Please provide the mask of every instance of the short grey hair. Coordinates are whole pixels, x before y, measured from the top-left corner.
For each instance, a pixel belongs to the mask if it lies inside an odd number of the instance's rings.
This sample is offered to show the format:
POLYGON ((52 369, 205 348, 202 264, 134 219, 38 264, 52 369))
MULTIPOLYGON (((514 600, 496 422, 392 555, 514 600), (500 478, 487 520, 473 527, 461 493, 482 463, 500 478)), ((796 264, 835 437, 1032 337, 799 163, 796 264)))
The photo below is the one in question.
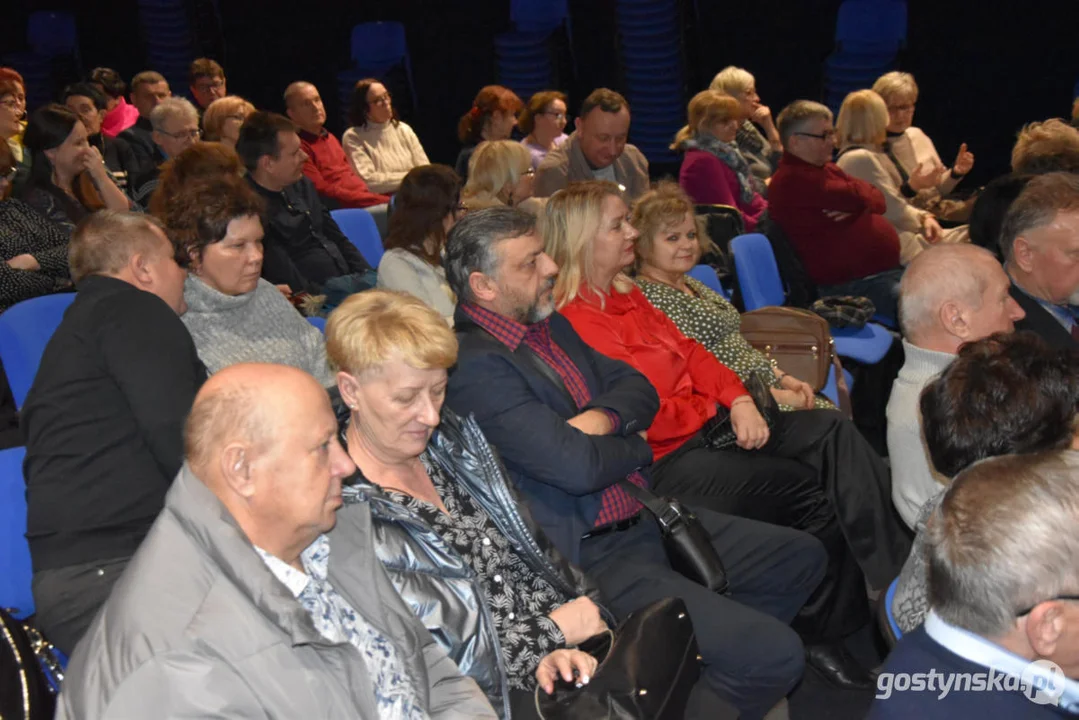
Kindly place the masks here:
POLYGON ((497 277, 501 265, 495 248, 501 241, 529 234, 536 230, 536 217, 527 212, 511 207, 492 207, 468 214, 455 225, 448 235, 445 250, 444 266, 448 284, 461 302, 474 302, 469 280, 472 273, 479 272, 490 277, 497 277))
POLYGON ((985 271, 987 260, 999 268, 999 263, 990 251, 967 243, 932 246, 917 255, 904 272, 899 286, 899 322, 904 335, 914 344, 918 344, 920 334, 936 325, 939 308, 948 301, 960 302, 976 310, 980 308, 982 296, 990 283, 985 271))
POLYGON ((170 97, 163 100, 151 111, 150 120, 153 130, 164 133, 166 123, 172 120, 187 121, 194 121, 197 125, 199 118, 198 111, 192 103, 183 97, 170 97))
POLYGON ((1054 597, 1079 593, 1079 533, 1074 532, 1079 518, 1079 452, 1064 450, 1031 455, 1005 455, 978 462, 958 475, 931 517, 927 529, 928 550, 929 598, 932 609, 946 622, 987 638, 998 637, 1012 629, 1019 613, 1054 597))
POLYGON ((833 115, 830 109, 821 103, 808 100, 796 100, 783 109, 777 118, 776 124, 783 145, 787 144, 794 133, 803 131, 812 120, 823 119, 832 122, 833 115))
POLYGON ((1051 172, 1031 178, 1014 202, 1010 206, 1001 226, 999 242, 1001 252, 1006 261, 1011 261, 1014 250, 1015 240, 1029 231, 1052 223, 1059 212, 1079 211, 1079 177, 1070 172, 1051 172))

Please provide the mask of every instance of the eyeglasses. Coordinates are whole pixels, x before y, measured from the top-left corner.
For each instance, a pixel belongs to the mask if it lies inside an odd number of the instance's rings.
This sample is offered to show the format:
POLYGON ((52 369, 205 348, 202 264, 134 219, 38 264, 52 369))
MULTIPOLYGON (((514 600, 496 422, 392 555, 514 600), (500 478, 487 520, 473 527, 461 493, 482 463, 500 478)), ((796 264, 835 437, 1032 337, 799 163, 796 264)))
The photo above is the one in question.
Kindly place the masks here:
POLYGON ((1033 611, 1036 607, 1042 603, 1047 602, 1063 600, 1068 601, 1079 601, 1079 595, 1060 595, 1044 600, 1028 608, 1017 613, 1015 617, 1022 617, 1027 615, 1033 611))
POLYGON ((0 181, 12 183, 17 173, 18 168, 13 166, 10 170, 0 175, 0 181))
POLYGON ((202 137, 203 131, 200 129, 195 129, 191 130, 186 130, 174 133, 163 131, 157 131, 162 134, 171 137, 176 140, 196 140, 202 137))
POLYGON ((543 115, 547 115, 553 117, 556 121, 563 120, 567 118, 567 113, 562 113, 550 111, 544 111, 539 114, 543 115))
POLYGON ((18 111, 25 108, 25 96, 9 96, 0 101, 0 105, 2 105, 13 111, 18 111))
POLYGON ((909 104, 895 105, 891 105, 887 106, 888 110, 892 112, 909 112, 915 109, 915 103, 907 103, 909 104))
POLYGON ((534 168, 530 166, 523 172, 523 176, 527 177, 531 177, 535 176, 536 172, 534 168))
POLYGON ((378 96, 369 102, 369 105, 390 104, 392 99, 391 93, 387 92, 378 96))
POLYGON ((211 81, 197 82, 195 84, 196 89, 203 91, 208 91, 212 89, 221 89, 225 87, 226 81, 222 78, 218 78, 211 81))
POLYGON ((827 140, 834 139, 837 133, 835 129, 830 129, 818 134, 803 132, 795 132, 792 134, 815 138, 819 140, 827 140))

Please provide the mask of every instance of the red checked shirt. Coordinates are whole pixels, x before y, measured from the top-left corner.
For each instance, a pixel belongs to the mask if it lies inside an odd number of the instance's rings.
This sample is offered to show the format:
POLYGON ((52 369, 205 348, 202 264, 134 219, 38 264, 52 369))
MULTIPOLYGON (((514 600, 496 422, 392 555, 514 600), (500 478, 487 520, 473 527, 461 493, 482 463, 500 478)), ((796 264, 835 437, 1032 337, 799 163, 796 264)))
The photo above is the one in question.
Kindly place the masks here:
MULTIPOLYGON (((522 324, 476 305, 464 303, 459 308, 476 323, 514 352, 522 342, 558 373, 578 408, 586 406, 591 400, 591 393, 580 370, 551 337, 548 319, 529 325, 522 324)), ((605 489, 601 497, 601 506, 593 527, 599 527, 631 518, 638 514, 642 508, 640 502, 633 498, 619 485, 615 484, 605 489)), ((647 487, 647 481, 640 473, 635 472, 626 477, 640 487, 647 487)), ((604 410, 610 418, 615 429, 619 428, 620 420, 615 412, 604 410)))

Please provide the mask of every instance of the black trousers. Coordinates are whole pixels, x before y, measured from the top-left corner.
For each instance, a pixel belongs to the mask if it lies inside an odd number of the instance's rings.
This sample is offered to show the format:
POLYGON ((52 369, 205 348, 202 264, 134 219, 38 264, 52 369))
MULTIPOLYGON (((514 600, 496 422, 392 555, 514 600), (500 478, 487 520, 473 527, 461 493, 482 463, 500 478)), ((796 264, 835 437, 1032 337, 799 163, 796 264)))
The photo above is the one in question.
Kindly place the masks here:
POLYGON ((687 717, 713 718, 727 711, 720 702, 711 707, 700 699, 713 693, 738 709, 746 719, 760 718, 790 691, 800 679, 804 668, 804 651, 799 637, 788 625, 823 576, 827 558, 819 542, 807 534, 792 529, 716 513, 704 508, 693 507, 725 564, 731 585, 731 594, 721 597, 670 568, 657 524, 651 514, 644 510, 641 522, 630 529, 581 541, 580 568, 597 584, 609 607, 620 620, 637 608, 666 597, 680 597, 688 607, 704 663, 701 679, 687 717))
POLYGON ((106 601, 113 586, 122 574, 130 559, 127 557, 36 572, 32 579, 32 590, 36 608, 34 623, 54 645, 70 657, 75 646, 89 628, 97 612, 106 601))

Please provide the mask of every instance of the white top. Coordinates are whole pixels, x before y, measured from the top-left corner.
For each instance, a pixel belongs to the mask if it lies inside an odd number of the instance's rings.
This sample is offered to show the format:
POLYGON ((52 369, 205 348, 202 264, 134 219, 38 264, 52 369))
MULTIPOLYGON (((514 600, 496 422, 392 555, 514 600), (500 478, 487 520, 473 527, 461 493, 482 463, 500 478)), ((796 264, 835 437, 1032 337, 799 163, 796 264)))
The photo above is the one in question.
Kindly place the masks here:
POLYGON ((399 248, 393 248, 384 253, 378 268, 377 288, 405 292, 415 296, 440 313, 451 327, 455 324, 453 319, 456 303, 456 299, 447 282, 444 268, 434 266, 409 251, 399 248))
POLYGON ((342 137, 342 145, 354 170, 363 178, 372 192, 385 194, 395 192, 406 174, 415 167, 431 164, 421 144, 409 125, 399 121, 395 126, 392 122, 378 123, 369 120, 366 125, 348 128, 342 137))

